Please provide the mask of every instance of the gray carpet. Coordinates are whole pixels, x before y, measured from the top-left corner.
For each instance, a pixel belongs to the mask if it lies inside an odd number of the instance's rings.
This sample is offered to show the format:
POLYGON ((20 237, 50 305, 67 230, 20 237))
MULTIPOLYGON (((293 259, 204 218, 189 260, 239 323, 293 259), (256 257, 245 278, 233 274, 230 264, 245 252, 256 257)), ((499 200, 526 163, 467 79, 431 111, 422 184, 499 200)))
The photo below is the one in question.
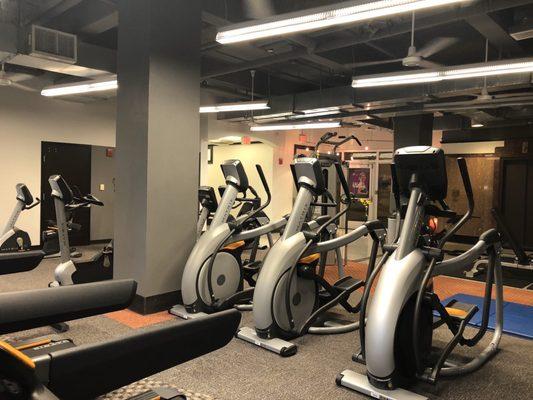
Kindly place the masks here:
MULTIPOLYGON (((356 399, 365 397, 335 385, 335 375, 347 368, 363 373, 365 368, 351 361, 351 355, 358 347, 358 337, 357 332, 334 336, 307 336, 294 341, 299 345, 298 354, 289 358, 284 358, 252 345, 235 339, 225 348, 159 374, 151 378, 189 391, 203 393, 220 400, 261 399, 314 399, 318 398, 341 399, 356 399)), ((533 342, 504 334, 500 353, 481 370, 468 376, 452 379, 444 379, 435 387, 424 384, 417 385, 413 390, 434 399, 524 399, 532 397, 533 389, 533 342)), ((132 331, 127 327, 106 317, 99 316, 71 322, 71 330, 68 335, 78 343, 97 342, 132 331)), ((52 278, 52 271, 57 260, 46 260, 33 272, 2 277, 0 284, 0 291, 18 290, 45 287, 52 278)), ((444 330, 437 330, 435 345, 441 345, 451 337, 444 330)), ((252 326, 251 313, 243 313, 243 326, 252 326)), ((470 349, 457 348, 456 355, 463 357, 473 353, 470 349)), ((49 332, 49 328, 43 328, 35 332, 24 333, 32 335, 43 332, 49 332)), ((180 323, 178 320, 165 323, 180 323)), ((488 342, 488 336, 481 345, 488 342)))

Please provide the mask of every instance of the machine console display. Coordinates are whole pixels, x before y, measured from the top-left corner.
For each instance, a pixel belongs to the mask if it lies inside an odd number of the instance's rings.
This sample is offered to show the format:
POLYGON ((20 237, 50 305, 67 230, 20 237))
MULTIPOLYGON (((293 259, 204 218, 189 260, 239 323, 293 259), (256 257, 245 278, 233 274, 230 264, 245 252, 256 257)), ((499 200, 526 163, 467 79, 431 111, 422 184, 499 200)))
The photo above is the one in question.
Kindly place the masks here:
POLYGON ((297 158, 291 166, 294 181, 298 189, 303 183, 313 188, 314 195, 321 195, 327 188, 322 173, 322 169, 319 160, 316 158, 301 157, 303 158, 297 158))
POLYGON ((30 206, 33 202, 33 198, 28 188, 25 184, 20 183, 16 185, 16 190, 17 194, 16 199, 22 201, 26 206, 30 206))
POLYGON ((198 194, 199 202, 203 207, 207 208, 210 213, 215 213, 217 209, 218 205, 217 199, 215 193, 214 188, 209 186, 200 186, 198 194))
POLYGON ((443 200, 446 198, 448 185, 445 160, 445 156, 443 150, 438 148, 426 146, 414 146, 398 149, 394 155, 394 162, 398 179, 400 194, 405 197, 409 197, 410 193, 410 184, 413 174, 415 174, 419 184, 425 191, 430 200, 443 200))
POLYGON ((239 192, 245 193, 249 186, 248 179, 243 167, 242 163, 238 160, 228 160, 221 164, 221 168, 225 178, 226 183, 234 185, 238 188, 239 192))

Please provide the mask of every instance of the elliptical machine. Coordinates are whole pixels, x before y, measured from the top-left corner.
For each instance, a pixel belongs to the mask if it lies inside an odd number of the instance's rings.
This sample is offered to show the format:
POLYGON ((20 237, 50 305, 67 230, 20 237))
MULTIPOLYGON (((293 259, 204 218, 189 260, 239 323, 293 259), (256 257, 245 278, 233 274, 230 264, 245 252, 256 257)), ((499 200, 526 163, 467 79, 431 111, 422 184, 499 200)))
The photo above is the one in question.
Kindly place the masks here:
POLYGON ((17 194, 16 198, 17 202, 9 219, 0 236, 0 273, 8 273, 18 271, 28 271, 36 268, 46 255, 42 250, 32 250, 30 238, 27 232, 19 229, 15 225, 22 211, 31 209, 38 205, 41 201, 37 198, 34 200, 27 186, 23 184, 16 184, 16 190, 17 194))
MULTIPOLYGON (((311 206, 324 204, 316 202, 324 195, 332 199, 332 194, 326 194, 327 189, 323 177, 320 161, 316 158, 297 158, 291 166, 298 193, 286 227, 282 236, 272 247, 265 260, 257 282, 253 299, 253 313, 255 328, 243 327, 237 332, 237 337, 283 356, 291 356, 297 352, 296 344, 286 341, 308 333, 319 334, 336 334, 349 332, 358 328, 359 323, 328 319, 327 312, 337 305, 341 305, 348 313, 358 313, 360 304, 350 304, 349 299, 350 295, 365 285, 365 281, 346 276, 331 285, 317 271, 320 255, 344 246, 367 235, 371 236, 373 244, 368 267, 367 276, 373 269, 379 248, 385 238, 385 229, 379 221, 370 221, 350 233, 324 241, 320 241, 323 232, 330 224, 339 220, 349 209, 352 199, 340 162, 335 160, 334 165, 344 193, 341 202, 346 206, 334 215, 320 217, 321 223, 316 231, 302 231, 306 216, 311 206)), ((337 206, 331 203, 325 206, 337 206)))
POLYGON ((93 196, 89 194, 82 197, 76 197, 65 180, 59 175, 54 175, 49 178, 49 183, 51 187, 54 200, 60 248, 60 263, 54 271, 55 281, 49 284, 51 287, 107 280, 113 278, 113 243, 112 241, 91 259, 87 261, 76 261, 72 260, 71 256, 68 233, 68 225, 66 216, 67 210, 74 211, 82 207, 97 206, 103 206, 102 202, 93 196))
MULTIPOLYGON (((177 305, 170 309, 170 313, 184 319, 199 317, 236 306, 243 310, 250 309, 249 303, 252 298, 256 277, 261 267, 261 263, 256 261, 254 256, 250 262, 243 263, 242 254, 248 243, 258 240, 262 236, 269 235, 286 225, 286 218, 265 224, 258 223, 257 226, 250 226, 250 222, 259 217, 271 201, 271 194, 262 169, 258 164, 256 168, 267 196, 267 202, 237 217, 234 221, 228 220, 235 201, 249 203, 256 200, 237 196, 240 192, 244 197, 250 188, 247 177, 241 162, 237 160, 228 160, 220 166, 225 177, 226 185, 220 202, 207 231, 201 235, 190 254, 184 269, 181 287, 183 305, 177 305), (249 288, 244 288, 244 282, 248 282, 249 288)), ((257 193, 252 188, 252 193, 257 193)))
POLYGON ((470 218, 474 209, 474 198, 465 160, 459 157, 458 162, 468 201, 468 212, 437 242, 429 224, 430 217, 454 218, 456 214, 448 208, 444 200, 447 193, 447 180, 444 152, 440 149, 423 146, 415 146, 397 150, 394 156, 393 185, 397 206, 401 210, 404 221, 399 241, 385 247, 387 251, 372 274, 363 296, 360 317, 360 352, 353 357, 354 361, 366 364, 367 371, 366 376, 347 370, 337 376, 337 384, 379 399, 427 399, 404 389, 418 379, 434 384, 443 376, 459 376, 476 371, 497 353, 503 327, 503 291, 500 258, 501 243, 499 235, 494 228, 482 234, 477 244, 459 256, 444 260, 443 246, 470 218), (465 337, 465 328, 479 310, 478 306, 451 301, 444 306, 433 290, 432 277, 466 269, 486 251, 489 258, 480 329, 473 337, 465 337), (450 361, 449 356, 457 345, 473 347, 483 338, 488 329, 492 289, 495 285, 495 331, 489 344, 478 356, 466 363, 450 361), (439 354, 432 351, 433 330, 445 324, 454 337, 439 354), (379 272, 380 276, 370 305, 367 310, 370 288, 379 272), (404 203, 408 198, 407 206, 401 206, 400 196, 404 203))
POLYGON ((35 198, 35 201, 28 188, 25 184, 20 183, 16 185, 16 199, 17 201, 12 213, 0 235, 0 252, 9 252, 28 251, 31 247, 31 241, 27 232, 18 228, 15 225, 22 211, 30 210, 40 204, 39 198, 35 198))

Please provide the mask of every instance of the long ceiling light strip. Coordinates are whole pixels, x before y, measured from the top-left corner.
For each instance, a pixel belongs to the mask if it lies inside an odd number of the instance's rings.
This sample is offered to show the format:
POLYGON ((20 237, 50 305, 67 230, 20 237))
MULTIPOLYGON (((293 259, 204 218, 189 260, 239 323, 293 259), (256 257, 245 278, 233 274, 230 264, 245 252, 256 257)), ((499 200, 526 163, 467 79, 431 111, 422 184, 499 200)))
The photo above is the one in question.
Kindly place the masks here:
POLYGON ((41 95, 48 97, 62 96, 67 95, 81 94, 93 92, 113 90, 118 88, 118 83, 116 79, 111 80, 95 81, 90 81, 79 83, 60 85, 52 86, 44 88, 41 92, 41 95))
POLYGON ((252 102, 244 102, 232 103, 220 104, 209 106, 204 106, 200 107, 200 113, 207 113, 230 112, 241 111, 262 110, 266 110, 271 109, 267 101, 254 101, 252 102))
POLYGON ((248 23, 229 26, 218 33, 215 40, 222 44, 234 43, 293 33, 320 29, 338 25, 350 23, 398 14, 411 12, 428 8, 472 1, 473 0, 381 0, 379 1, 368 1, 363 4, 359 1, 346 2, 340 7, 309 11, 305 14, 299 13, 291 13, 263 23, 248 23))
POLYGON ((351 85, 356 88, 386 86, 435 82, 447 80, 455 80, 468 78, 483 77, 533 72, 533 58, 527 58, 525 59, 509 60, 484 64, 473 64, 462 67, 451 67, 425 72, 421 72, 397 74, 392 74, 354 78, 351 85))
POLYGON ((269 125, 251 126, 250 130, 254 132, 267 131, 281 131, 285 130, 312 129, 321 129, 336 128, 341 127, 341 122, 316 122, 314 123, 301 123, 287 124, 269 125))

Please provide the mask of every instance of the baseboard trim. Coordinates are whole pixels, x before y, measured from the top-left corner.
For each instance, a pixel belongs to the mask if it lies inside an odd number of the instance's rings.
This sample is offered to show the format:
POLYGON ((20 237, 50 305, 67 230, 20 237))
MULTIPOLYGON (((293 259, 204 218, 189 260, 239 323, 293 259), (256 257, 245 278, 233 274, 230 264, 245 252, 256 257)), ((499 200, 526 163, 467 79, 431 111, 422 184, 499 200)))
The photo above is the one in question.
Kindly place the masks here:
POLYGON ((181 291, 176 291, 148 297, 144 297, 139 295, 135 295, 134 299, 129 309, 139 314, 144 315, 151 314, 170 309, 173 306, 182 302, 181 291))

